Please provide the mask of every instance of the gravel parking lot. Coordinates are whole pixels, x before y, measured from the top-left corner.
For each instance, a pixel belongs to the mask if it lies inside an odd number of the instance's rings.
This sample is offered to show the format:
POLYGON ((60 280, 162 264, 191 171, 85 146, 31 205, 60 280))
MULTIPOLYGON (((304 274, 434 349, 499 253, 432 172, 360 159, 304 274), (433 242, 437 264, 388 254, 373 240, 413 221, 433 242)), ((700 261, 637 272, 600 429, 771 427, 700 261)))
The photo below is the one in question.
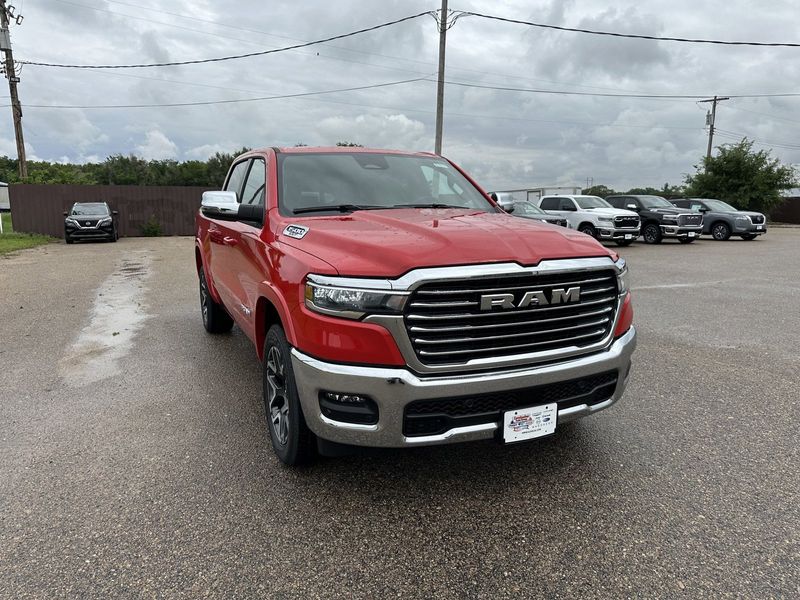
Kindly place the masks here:
POLYGON ((481 598, 514 597, 798 597, 800 593, 800 348, 800 229, 774 229, 757 241, 639 244, 621 250, 631 266, 639 341, 632 382, 622 403, 544 440, 509 448, 490 443, 396 451, 377 451, 321 461, 303 471, 283 468, 271 454, 260 396, 260 368, 250 342, 236 329, 224 337, 208 337, 200 321, 191 238, 125 239, 116 244, 49 245, 0 259, 0 598, 390 597, 481 598))

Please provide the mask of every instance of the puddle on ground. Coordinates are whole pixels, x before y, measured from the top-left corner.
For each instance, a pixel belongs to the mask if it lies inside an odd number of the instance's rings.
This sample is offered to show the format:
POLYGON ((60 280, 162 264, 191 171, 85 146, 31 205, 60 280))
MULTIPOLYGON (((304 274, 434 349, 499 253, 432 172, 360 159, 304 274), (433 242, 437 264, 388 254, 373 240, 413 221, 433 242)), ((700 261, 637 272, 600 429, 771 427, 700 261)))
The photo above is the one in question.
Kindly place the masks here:
POLYGON ((144 299, 147 279, 150 278, 152 258, 148 250, 131 253, 117 264, 115 271, 98 288, 90 314, 89 322, 80 333, 59 364, 60 374, 69 386, 80 387, 118 374, 121 370, 120 361, 132 350, 134 338, 148 316, 144 299))

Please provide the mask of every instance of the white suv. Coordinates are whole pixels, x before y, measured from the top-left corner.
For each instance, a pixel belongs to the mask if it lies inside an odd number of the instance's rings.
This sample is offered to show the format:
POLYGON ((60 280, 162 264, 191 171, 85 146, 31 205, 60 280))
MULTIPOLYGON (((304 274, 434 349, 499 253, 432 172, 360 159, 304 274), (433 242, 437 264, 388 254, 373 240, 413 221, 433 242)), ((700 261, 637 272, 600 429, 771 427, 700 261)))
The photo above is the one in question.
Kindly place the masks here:
POLYGON ((638 213, 628 210, 614 208, 602 198, 595 196, 573 195, 558 195, 554 196, 543 196, 539 201, 539 207, 550 214, 561 216, 567 220, 569 228, 576 229, 600 240, 614 240, 618 246, 626 246, 632 243, 640 234, 640 219, 638 213))

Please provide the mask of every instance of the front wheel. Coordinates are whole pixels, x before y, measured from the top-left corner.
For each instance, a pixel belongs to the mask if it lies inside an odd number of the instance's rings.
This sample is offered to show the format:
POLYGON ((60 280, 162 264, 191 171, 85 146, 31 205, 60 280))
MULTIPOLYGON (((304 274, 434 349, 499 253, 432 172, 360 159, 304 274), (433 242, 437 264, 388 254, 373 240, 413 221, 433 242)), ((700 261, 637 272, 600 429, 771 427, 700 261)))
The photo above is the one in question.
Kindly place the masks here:
POLYGON ((596 239, 597 238, 596 229, 592 225, 588 224, 584 224, 579 227, 579 231, 596 239))
POLYGON ((755 234, 742 234, 741 237, 744 240, 750 241, 755 239, 758 236, 755 234))
POLYGON ((634 240, 630 239, 631 240, 615 240, 615 242, 618 246, 623 247, 624 247, 628 246, 632 244, 634 240))
POLYGON ((682 244, 690 244, 694 242, 696 238, 679 238, 679 242, 682 244))
POLYGON ((713 238, 718 241, 725 241, 729 239, 731 234, 731 231, 729 227, 726 223, 721 222, 717 223, 712 227, 711 232, 713 238))
POLYGON ((642 231, 642 235, 646 244, 658 244, 662 242, 662 237, 660 228, 657 224, 651 223, 646 225, 642 231))
POLYGON ((203 269, 201 268, 199 272, 199 285, 201 312, 204 326, 207 332, 215 334, 229 332, 233 325, 233 320, 221 305, 214 301, 211 296, 203 269))
POLYGON ((66 234, 65 239, 66 244, 73 244, 74 242, 74 241, 68 234, 67 236, 66 234))
POLYGON ((274 451, 280 461, 289 466, 295 466, 308 462, 313 455, 315 437, 306 425, 300 404, 292 367, 289 345, 281 325, 273 325, 268 331, 265 339, 263 351, 263 396, 270 437, 274 451))

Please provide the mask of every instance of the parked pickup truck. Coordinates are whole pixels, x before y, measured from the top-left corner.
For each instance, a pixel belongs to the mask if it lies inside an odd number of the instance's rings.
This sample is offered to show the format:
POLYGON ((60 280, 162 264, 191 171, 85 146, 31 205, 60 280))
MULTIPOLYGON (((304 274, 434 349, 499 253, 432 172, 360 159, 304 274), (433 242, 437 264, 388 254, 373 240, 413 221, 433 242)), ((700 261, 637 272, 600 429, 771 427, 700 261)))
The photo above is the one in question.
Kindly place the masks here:
POLYGON ((646 244, 660 244, 664 238, 673 238, 684 244, 690 244, 700 237, 703 229, 703 215, 697 212, 678 208, 663 197, 651 195, 616 195, 606 197, 605 200, 614 207, 632 210, 638 214, 642 223, 641 233, 646 244))
POLYGON ((203 323, 210 333, 228 332, 235 322, 251 341, 263 366, 263 398, 272 445, 280 460, 292 466, 309 459, 316 450, 331 454, 346 446, 408 447, 493 438, 508 443, 552 434, 558 425, 609 407, 621 397, 628 380, 636 339, 625 261, 584 234, 505 214, 460 167, 437 155, 349 148, 299 148, 250 151, 234 160, 221 191, 204 193, 196 222, 196 259, 203 323))
POLYGON ((618 246, 626 246, 631 244, 640 236, 640 219, 637 213, 626 209, 616 209, 600 197, 585 195, 556 195, 542 197, 539 202, 539 207, 551 215, 555 215, 566 219, 569 227, 600 240, 613 240, 618 246))

